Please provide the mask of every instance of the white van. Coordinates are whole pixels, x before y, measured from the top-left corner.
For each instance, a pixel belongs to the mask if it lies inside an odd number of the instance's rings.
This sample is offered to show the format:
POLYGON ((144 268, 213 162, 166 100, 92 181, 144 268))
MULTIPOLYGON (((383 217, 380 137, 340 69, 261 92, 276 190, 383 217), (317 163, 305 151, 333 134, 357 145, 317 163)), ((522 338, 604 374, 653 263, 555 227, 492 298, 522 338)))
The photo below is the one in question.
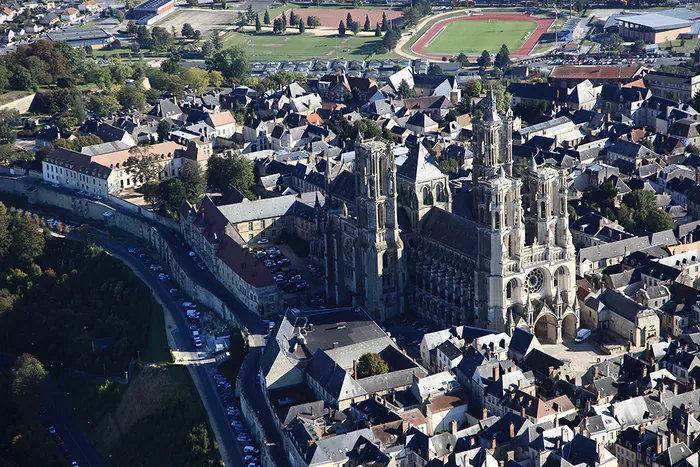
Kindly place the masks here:
POLYGON ((583 328, 578 330, 575 340, 575 342, 579 343, 582 342, 591 336, 592 330, 583 328))

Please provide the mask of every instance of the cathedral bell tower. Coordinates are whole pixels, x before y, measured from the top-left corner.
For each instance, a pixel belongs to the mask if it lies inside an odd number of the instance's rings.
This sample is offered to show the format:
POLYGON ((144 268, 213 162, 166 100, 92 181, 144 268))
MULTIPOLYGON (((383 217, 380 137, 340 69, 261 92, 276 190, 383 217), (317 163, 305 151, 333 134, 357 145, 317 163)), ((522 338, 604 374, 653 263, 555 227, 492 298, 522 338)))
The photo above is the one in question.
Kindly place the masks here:
POLYGON ((540 341, 559 342, 565 337, 574 336, 579 323, 578 308, 575 303, 575 253, 568 223, 566 172, 556 167, 538 166, 532 159, 519 179, 512 176, 512 113, 509 109, 504 115, 499 115, 492 92, 490 104, 482 119, 474 121, 473 144, 474 159, 473 180, 473 215, 476 220, 479 252, 475 276, 475 322, 477 326, 500 331, 523 327, 536 334, 540 341))
POLYGON ((362 276, 357 278, 358 289, 355 295, 356 304, 361 304, 374 319, 382 321, 399 314, 403 311, 403 292, 405 276, 403 265, 403 244, 399 234, 397 215, 396 169, 394 153, 390 144, 376 140, 356 142, 356 174, 357 234, 362 264, 362 276))

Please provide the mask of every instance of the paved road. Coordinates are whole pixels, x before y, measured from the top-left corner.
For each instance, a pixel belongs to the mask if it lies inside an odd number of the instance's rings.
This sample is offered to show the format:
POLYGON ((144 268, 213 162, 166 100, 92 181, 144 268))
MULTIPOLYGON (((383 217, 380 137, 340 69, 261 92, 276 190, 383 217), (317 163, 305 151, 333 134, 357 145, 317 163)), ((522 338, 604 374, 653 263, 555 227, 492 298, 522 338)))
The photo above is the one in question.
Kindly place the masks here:
POLYGON ((82 429, 78 424, 73 414, 73 410, 68 406, 64 395, 52 380, 48 380, 42 389, 41 400, 42 398, 42 405, 46 412, 45 420, 47 424, 53 425, 70 453, 70 461, 76 461, 80 466, 95 467, 102 467, 104 466, 96 450, 87 439, 82 429))
POLYGON ((200 270, 188 255, 187 251, 181 245, 177 237, 166 228, 158 225, 154 225, 169 244, 176 260, 194 282, 210 291, 226 304, 229 308, 247 328, 248 332, 252 334, 254 343, 249 358, 253 358, 253 365, 249 366, 251 374, 241 374, 244 388, 251 404, 255 409, 263 426, 266 441, 273 444, 272 453, 279 467, 287 464, 283 448, 282 438, 277 430, 277 426, 269 410, 260 386, 255 384, 255 374, 259 366, 259 360, 265 337, 268 331, 268 325, 261 320, 259 316, 247 308, 237 299, 215 278, 211 272, 200 270))
MULTIPOLYGON (((211 375, 216 368, 216 363, 201 363, 193 362, 188 368, 198 390, 203 403, 208 412, 211 424, 215 432, 220 449, 222 458, 226 466, 235 467, 245 465, 241 449, 235 438, 223 405, 217 391, 211 375)), ((178 303, 174 301, 161 282, 150 270, 146 265, 128 252, 128 246, 114 239, 103 238, 99 241, 103 248, 130 266, 144 281, 152 289, 155 296, 164 307, 164 311, 170 315, 170 319, 165 321, 172 321, 176 322, 176 328, 166 330, 172 337, 176 345, 174 350, 197 353, 184 313, 178 303)))

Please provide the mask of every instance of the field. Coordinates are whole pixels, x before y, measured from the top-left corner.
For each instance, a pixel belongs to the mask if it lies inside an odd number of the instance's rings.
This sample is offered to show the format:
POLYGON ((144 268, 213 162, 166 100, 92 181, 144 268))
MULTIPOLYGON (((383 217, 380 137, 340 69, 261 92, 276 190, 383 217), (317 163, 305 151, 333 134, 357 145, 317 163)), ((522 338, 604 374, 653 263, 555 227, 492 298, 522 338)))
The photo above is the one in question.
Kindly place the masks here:
POLYGON ((411 47, 411 51, 418 55, 431 58, 442 58, 446 56, 455 56, 462 52, 472 56, 479 55, 484 49, 494 54, 499 50, 502 44, 506 44, 513 55, 527 55, 533 50, 542 34, 551 26, 553 19, 544 19, 521 14, 487 14, 483 15, 457 16, 439 21, 432 25, 411 47))
POLYGON ((296 15, 304 19, 305 23, 308 16, 315 16, 319 18, 322 27, 337 28, 341 20, 345 22, 348 12, 352 15, 353 21, 359 22, 362 27, 368 15, 373 29, 379 21, 380 25, 384 14, 386 14, 387 19, 397 21, 402 17, 402 12, 389 10, 377 9, 357 9, 323 8, 319 9, 315 8, 294 9, 296 15))
MULTIPOLYGON (((224 42, 224 46, 240 45, 245 47, 251 60, 281 60, 317 58, 322 59, 334 59, 338 58, 355 59, 364 59, 375 52, 381 45, 381 38, 376 38, 373 34, 367 35, 359 34, 355 36, 349 34, 344 37, 340 37, 336 34, 327 36, 309 34, 309 30, 303 35, 292 32, 288 27, 288 33, 283 35, 275 35, 270 33, 250 34, 244 35, 237 32, 232 32, 227 35, 224 42)), ((377 54, 376 58, 386 57, 377 54)))
POLYGON ((183 24, 188 23, 196 30, 200 31, 204 37, 209 36, 213 30, 222 30, 233 27, 237 19, 239 11, 233 10, 207 10, 181 9, 180 11, 165 17, 162 21, 158 22, 157 26, 164 27, 169 31, 173 26, 178 33, 182 30, 183 24))
POLYGON ((485 20, 481 21, 457 21, 446 24, 439 34, 435 36, 431 42, 422 49, 429 53, 449 55, 457 55, 463 52, 467 54, 479 54, 485 49, 493 54, 498 52, 502 44, 508 45, 509 50, 515 51, 521 48, 529 34, 536 29, 537 23, 533 21, 512 21, 485 20))

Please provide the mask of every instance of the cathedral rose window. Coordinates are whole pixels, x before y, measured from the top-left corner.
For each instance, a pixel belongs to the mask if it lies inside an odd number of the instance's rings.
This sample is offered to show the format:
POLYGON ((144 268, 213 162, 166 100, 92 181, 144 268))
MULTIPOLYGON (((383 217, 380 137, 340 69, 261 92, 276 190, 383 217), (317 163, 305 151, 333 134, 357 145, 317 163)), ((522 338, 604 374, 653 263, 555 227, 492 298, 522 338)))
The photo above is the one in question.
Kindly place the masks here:
POLYGON ((544 283, 544 276, 541 270, 537 269, 532 271, 526 276, 524 284, 524 288, 526 292, 531 293, 535 293, 539 291, 542 287, 544 283))

